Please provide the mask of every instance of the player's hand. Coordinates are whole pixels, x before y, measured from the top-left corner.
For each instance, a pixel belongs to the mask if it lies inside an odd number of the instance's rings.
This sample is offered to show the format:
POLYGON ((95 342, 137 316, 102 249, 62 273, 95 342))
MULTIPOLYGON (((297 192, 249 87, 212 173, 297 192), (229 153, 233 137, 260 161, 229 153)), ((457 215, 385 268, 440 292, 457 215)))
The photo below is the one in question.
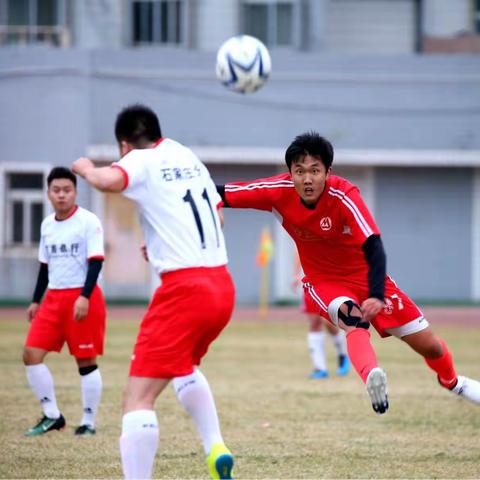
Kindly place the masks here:
POLYGON ((31 322, 35 316, 39 308, 39 304, 35 302, 32 302, 28 308, 27 311, 27 316, 28 322, 31 322))
POLYGON ((384 302, 374 297, 370 297, 363 301, 361 306, 361 310, 363 315, 364 320, 371 321, 384 307, 384 302))
POLYGON ((76 321, 80 321, 85 318, 88 312, 89 304, 89 299, 83 296, 79 296, 75 302, 74 307, 74 318, 76 321))
POLYGON ((143 242, 140 246, 140 248, 141 254, 145 261, 148 262, 149 262, 148 252, 147 251, 146 246, 143 242))
POLYGON ((90 169, 95 168, 94 163, 89 158, 85 157, 81 157, 79 158, 73 162, 72 167, 72 171, 77 174, 83 178, 84 178, 86 174, 90 169))

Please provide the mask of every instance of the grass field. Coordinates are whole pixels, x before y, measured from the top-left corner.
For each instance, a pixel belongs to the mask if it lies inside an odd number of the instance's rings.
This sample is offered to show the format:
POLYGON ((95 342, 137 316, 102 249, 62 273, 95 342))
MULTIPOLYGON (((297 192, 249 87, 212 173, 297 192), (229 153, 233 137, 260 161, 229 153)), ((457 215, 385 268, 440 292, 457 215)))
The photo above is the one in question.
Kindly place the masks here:
MULTIPOLYGON (((391 409, 385 416, 374 415, 362 382, 353 373, 346 378, 330 378, 326 380, 307 380, 310 364, 306 347, 306 323, 302 321, 269 320, 264 322, 247 318, 240 312, 212 348, 202 367, 209 380, 215 395, 225 439, 235 455, 237 478, 480 478, 480 407, 468 403, 438 387, 434 376, 416 355, 395 339, 380 340, 376 334, 372 334, 381 364, 388 372, 391 409)), ((58 403, 67 420, 67 430, 36 438, 25 438, 22 433, 41 415, 38 403, 27 386, 21 355, 27 323, 18 319, 8 318, 0 313, 0 381, 2 385, 0 427, 0 478, 121 478, 118 444, 121 417, 120 400, 138 322, 115 314, 109 320, 105 356, 100 363, 104 381, 104 394, 99 413, 96 437, 81 439, 73 437, 73 430, 81 416, 80 382, 72 358, 66 353, 50 355, 47 360, 55 379, 58 403)), ((157 402, 161 438, 154 471, 155 478, 208 478, 202 448, 191 423, 176 400, 171 388, 157 402)), ((480 379, 479 345, 480 328, 439 326, 436 330, 446 339, 454 353, 458 372, 480 379)), ((333 349, 329 346, 329 359, 333 369, 333 349)))

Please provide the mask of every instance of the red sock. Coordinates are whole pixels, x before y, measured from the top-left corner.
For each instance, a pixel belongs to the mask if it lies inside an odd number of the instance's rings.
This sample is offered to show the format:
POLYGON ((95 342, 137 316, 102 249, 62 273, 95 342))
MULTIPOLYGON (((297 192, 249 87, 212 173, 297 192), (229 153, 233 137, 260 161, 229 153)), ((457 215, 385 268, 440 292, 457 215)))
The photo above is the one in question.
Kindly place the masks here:
POLYGON ((457 379, 455 368, 453 362, 452 356, 444 340, 440 338, 438 339, 442 346, 443 355, 440 357, 435 359, 431 359, 425 358, 425 361, 429 367, 437 373, 440 384, 446 388, 452 388, 456 385, 457 379))
POLYGON ((378 366, 376 355, 370 340, 370 333, 368 330, 361 328, 355 328, 346 335, 347 348, 349 357, 352 364, 364 383, 365 383, 368 375, 372 369, 378 366))

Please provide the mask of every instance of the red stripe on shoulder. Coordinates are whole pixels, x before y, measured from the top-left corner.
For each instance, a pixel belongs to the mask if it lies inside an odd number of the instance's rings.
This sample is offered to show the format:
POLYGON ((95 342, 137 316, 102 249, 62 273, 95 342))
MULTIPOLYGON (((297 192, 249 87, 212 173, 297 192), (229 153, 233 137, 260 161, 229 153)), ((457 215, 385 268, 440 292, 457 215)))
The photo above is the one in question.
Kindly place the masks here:
POLYGON ((124 178, 124 185, 122 189, 123 190, 124 190, 128 187, 129 181, 129 177, 127 171, 121 166, 117 164, 112 164, 111 167, 119 169, 122 173, 124 178))
POLYGON ((104 260, 104 256, 100 255, 98 255, 94 256, 88 257, 88 261, 95 260, 104 260))

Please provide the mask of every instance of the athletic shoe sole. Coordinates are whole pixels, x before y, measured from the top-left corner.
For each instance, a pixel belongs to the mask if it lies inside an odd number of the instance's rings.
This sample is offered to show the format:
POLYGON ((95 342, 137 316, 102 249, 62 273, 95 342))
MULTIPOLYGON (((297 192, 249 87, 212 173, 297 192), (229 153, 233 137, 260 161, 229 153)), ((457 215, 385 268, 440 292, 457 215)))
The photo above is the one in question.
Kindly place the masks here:
POLYGON ((366 387, 372 403, 372 407, 377 414, 382 414, 386 412, 389 407, 387 391, 387 378, 385 373, 382 369, 377 367, 370 372, 367 378, 366 387))
POLYGON ((218 457, 215 462, 215 468, 219 476, 219 479, 232 479, 232 472, 234 463, 233 456, 228 454, 223 454, 218 457))

